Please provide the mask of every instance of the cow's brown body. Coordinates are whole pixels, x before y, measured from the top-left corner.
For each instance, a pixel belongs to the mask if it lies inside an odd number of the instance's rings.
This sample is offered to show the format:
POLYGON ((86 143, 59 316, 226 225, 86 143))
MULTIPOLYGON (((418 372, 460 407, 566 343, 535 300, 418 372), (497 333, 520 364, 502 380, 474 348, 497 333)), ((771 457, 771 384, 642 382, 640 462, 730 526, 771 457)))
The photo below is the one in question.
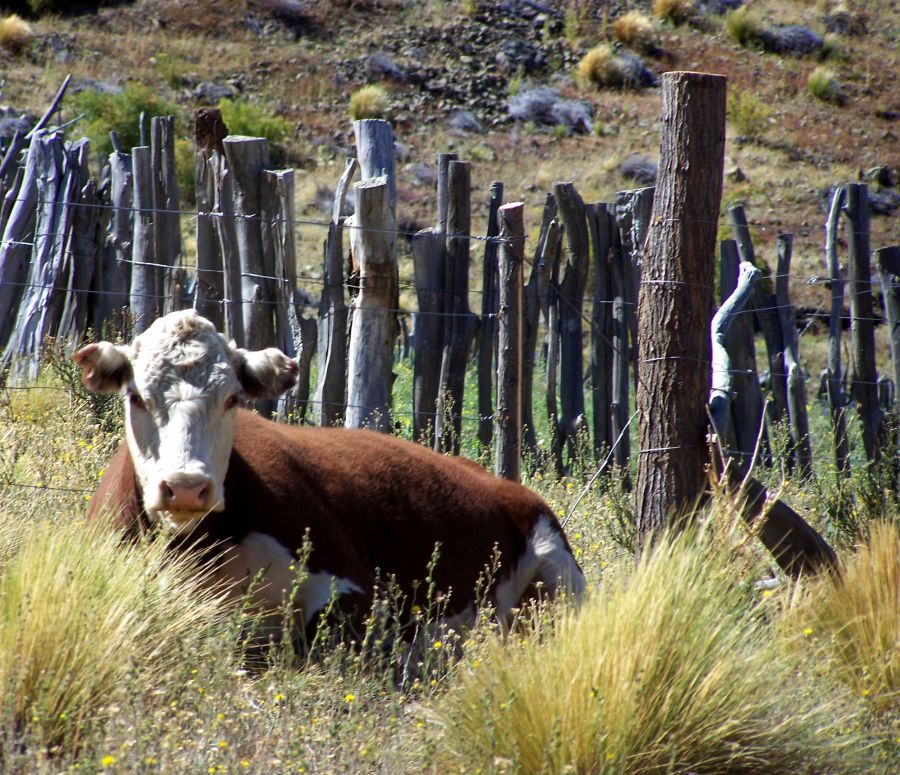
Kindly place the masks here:
MULTIPOLYGON (((462 613, 473 604, 476 584, 498 549, 501 563, 496 582, 508 577, 524 554, 539 518, 545 519, 568 555, 569 548, 551 509, 541 498, 520 485, 494 477, 479 466, 464 459, 439 455, 421 446, 371 431, 327 428, 300 428, 273 423, 245 410, 238 410, 237 431, 225 480, 225 510, 205 516, 184 542, 207 547, 240 544, 250 532, 270 536, 294 555, 300 550, 307 528, 312 547, 308 565, 310 573, 324 572, 350 581, 370 596, 376 575, 395 577, 412 602, 416 584, 424 580, 437 543, 440 555, 432 579, 441 591, 452 590, 446 614, 462 613)), ((89 517, 113 519, 123 530, 137 532, 149 527, 128 448, 124 443, 107 470, 90 505, 89 517)))

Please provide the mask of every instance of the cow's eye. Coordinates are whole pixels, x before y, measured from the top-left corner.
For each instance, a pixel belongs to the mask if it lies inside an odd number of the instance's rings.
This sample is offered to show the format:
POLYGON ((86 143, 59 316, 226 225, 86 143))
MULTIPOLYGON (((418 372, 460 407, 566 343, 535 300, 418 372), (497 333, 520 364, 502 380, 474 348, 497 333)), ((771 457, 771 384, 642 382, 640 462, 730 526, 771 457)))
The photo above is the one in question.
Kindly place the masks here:
POLYGON ((236 407, 239 403, 239 396, 236 394, 234 394, 224 401, 224 410, 227 411, 232 409, 236 407))
POLYGON ((146 410, 146 405, 143 399, 136 393, 129 393, 129 402, 132 408, 140 410, 146 410))

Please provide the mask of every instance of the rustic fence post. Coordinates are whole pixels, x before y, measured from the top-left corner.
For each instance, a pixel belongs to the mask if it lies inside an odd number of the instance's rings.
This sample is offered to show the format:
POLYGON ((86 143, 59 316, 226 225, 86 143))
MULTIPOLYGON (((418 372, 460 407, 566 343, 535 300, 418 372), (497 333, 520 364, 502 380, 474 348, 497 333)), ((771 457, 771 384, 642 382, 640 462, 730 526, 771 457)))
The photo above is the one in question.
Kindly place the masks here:
POLYGON ((851 317, 851 335, 853 344, 854 368, 852 390, 857 402, 857 412, 861 420, 863 440, 867 460, 871 462, 880 460, 882 415, 877 398, 877 377, 875 355, 874 320, 870 258, 869 214, 866 184, 847 184, 846 189, 846 202, 843 210, 850 223, 848 266, 849 278, 851 317))
POLYGON ((442 354, 435 436, 435 449, 459 454, 461 437, 462 411, 468 350, 476 327, 477 319, 469 310, 468 299, 471 170, 469 162, 452 161, 449 165, 445 279, 446 301, 444 311, 449 317, 444 324, 444 345, 442 354))
POLYGON ((500 238, 499 263, 499 344, 498 351, 495 471, 496 475, 516 482, 520 480, 522 422, 521 418, 522 332, 522 310, 524 243, 524 203, 518 202, 504 205, 497 211, 500 238))
POLYGON ((538 241, 533 260, 531 272, 523 293, 523 314, 522 415, 524 442, 536 460, 538 454, 537 439, 534 425, 533 398, 534 377, 539 320, 542 310, 547 318, 549 279, 552 268, 552 257, 555 253, 558 240, 558 224, 555 219, 556 211, 555 199, 551 193, 547 193, 538 241))
MULTIPOLYGON (((732 454, 743 464, 752 469, 757 453, 758 442, 766 461, 770 464, 770 451, 765 412, 765 404, 758 378, 752 316, 752 307, 746 302, 725 333, 724 343, 730 358, 732 371, 731 377, 734 388, 730 414, 735 444, 732 454)), ((740 259, 735 241, 728 239, 720 241, 720 293, 723 304, 732 293, 738 284, 740 259)))
POLYGON ((444 282, 443 262, 444 254, 444 238, 432 229, 425 229, 415 234, 411 243, 418 308, 415 327, 413 418, 414 440, 432 447, 436 418, 435 412, 437 400, 443 342, 441 313, 444 282))
POLYGON ((353 126, 358 160, 362 179, 369 179, 379 176, 385 176, 387 181, 389 202, 392 217, 396 218, 396 184, 395 155, 392 130, 389 122, 381 119, 361 119, 353 122, 353 126))
POLYGON ((844 392, 841 358, 841 347, 844 292, 844 278, 838 258, 837 237, 840 215, 846 196, 845 187, 837 187, 834 192, 826 225, 825 254, 830 280, 829 342, 826 386, 832 424, 832 434, 836 465, 836 474, 839 480, 850 475, 849 452, 849 443, 847 434, 845 409, 848 403, 844 392))
POLYGON ((223 146, 232 180, 234 233, 236 237, 241 274, 241 294, 240 299, 245 345, 248 349, 263 349, 270 346, 274 340, 274 332, 269 278, 273 275, 264 258, 261 235, 260 202, 260 184, 262 173, 268 164, 268 144, 265 139, 231 135, 223 139, 223 146))
MULTIPOLYGON (((750 297, 750 303, 766 343, 766 354, 769 365, 769 379, 772 389, 772 417, 777 422, 783 422, 787 415, 787 379, 781 347, 781 325, 778 321, 778 310, 774 294, 765 290, 764 283, 760 282, 753 287, 753 293, 750 297)), ((731 217, 731 226, 741 259, 756 266, 756 257, 743 205, 736 204, 728 208, 728 212, 731 217)))
POLYGON ((131 270, 133 229, 133 176, 131 155, 114 150, 109 157, 110 172, 109 197, 111 207, 107 224, 105 245, 102 258, 103 294, 100 298, 96 324, 98 337, 100 333, 99 325, 110 323, 124 334, 126 330, 128 298, 131 270))
POLYGON ((561 427, 564 441, 569 449, 569 465, 573 462, 577 438, 584 424, 585 411, 583 379, 583 337, 582 308, 589 268, 589 239, 584 202, 572 183, 556 183, 555 194, 566 235, 565 273, 559 285, 558 298, 558 310, 560 325, 560 381, 561 427))
MULTIPOLYGON (((881 248, 875 251, 875 256, 881 283, 886 322, 888 329, 888 339, 893 371, 893 380, 896 389, 900 389, 900 246, 896 245, 881 248)), ((895 410, 900 415, 900 405, 895 410)))
POLYGON ((611 423, 613 358, 612 339, 612 281, 610 263, 610 250, 615 223, 614 217, 605 203, 597 203, 586 208, 594 258, 594 284, 592 300, 590 361, 593 416, 593 450, 595 459, 598 463, 604 451, 610 451, 614 440, 611 423))
POLYGON ((545 393, 548 422, 549 447, 555 475, 559 478, 563 473, 563 461, 562 457, 563 433, 559 418, 559 407, 557 397, 557 386, 560 352, 559 280, 562 245, 565 229, 565 225, 559 225, 556 242, 550 255, 550 272, 548 292, 547 334, 546 389, 545 393))
POLYGON ((478 356, 478 398, 479 416, 478 439, 482 446, 487 447, 491 445, 494 421, 493 414, 493 399, 494 353, 497 348, 498 330, 497 316, 499 303, 498 286, 498 269, 497 265, 498 245, 495 239, 499 231, 498 217, 497 213, 503 201, 503 183, 495 180, 491 185, 487 229, 483 263, 482 302, 482 310, 479 333, 478 356))
POLYGON ((789 234, 778 234, 777 240, 776 297, 783 339, 782 349, 787 374, 788 406, 792 440, 792 456, 797 462, 801 479, 806 480, 812 476, 811 451, 806 403, 805 379, 799 361, 799 345, 794 316, 794 310, 789 298, 789 283, 793 236, 789 234))
POLYGON ((155 237, 153 202, 153 185, 150 148, 146 145, 132 148, 134 218, 133 222, 132 261, 130 292, 130 308, 133 321, 133 331, 135 336, 145 331, 158 315, 161 305, 158 267, 153 266, 155 259, 154 241, 155 237))
POLYGON ((351 234, 351 248, 360 266, 360 290, 357 296, 349 347, 346 427, 368 427, 385 432, 391 432, 391 398, 393 355, 393 343, 396 336, 395 314, 393 308, 395 265, 395 226, 391 213, 388 181, 385 175, 358 182, 355 187, 357 202, 351 234))
POLYGON ((293 223, 294 201, 294 170, 263 170, 260 184, 260 224, 263 253, 268 257, 266 264, 274 267, 272 284, 274 288, 275 337, 273 343, 291 358, 299 354, 301 333, 294 297, 296 282, 295 232, 293 223))
POLYGON ((193 306, 198 313, 212 322, 219 331, 224 330, 225 318, 223 303, 225 296, 225 268, 215 222, 212 214, 215 204, 215 194, 214 157, 221 158, 224 153, 222 141, 228 132, 219 110, 214 108, 203 108, 195 112, 194 135, 196 146, 195 169, 195 195, 198 214, 196 225, 196 279, 193 306))
POLYGON ((612 348, 613 352, 612 375, 611 434, 614 440, 614 462, 624 476, 626 488, 631 489, 631 482, 628 468, 630 459, 629 400, 630 385, 629 374, 631 360, 629 338, 629 319, 635 316, 635 307, 627 300, 626 276, 629 269, 627 265, 628 259, 622 248, 619 230, 613 229, 610 262, 610 274, 613 298, 612 303, 612 348))
POLYGON ((347 320, 348 316, 344 286, 343 211, 349 184, 358 167, 355 158, 349 158, 336 188, 332 208, 332 215, 324 250, 324 271, 323 286, 319 307, 317 362, 318 367, 317 384, 313 399, 313 415, 315 423, 326 427, 341 424, 344 412, 346 381, 347 320))
POLYGON ((707 409, 706 403, 710 382, 710 324, 713 306, 714 259, 724 163, 726 78, 706 73, 670 72, 662 75, 662 133, 658 182, 643 266, 638 310, 640 379, 636 388, 641 445, 636 484, 637 523, 640 541, 657 532, 697 501, 705 486, 707 409))
POLYGON ((95 179, 88 178, 88 141, 83 138, 78 160, 80 174, 73 188, 73 197, 70 205, 73 209, 68 234, 65 235, 62 247, 64 301, 55 335, 66 342, 67 352, 71 355, 84 336, 99 299, 90 293, 95 275, 102 278, 102 268, 98 268, 99 243, 97 229, 100 213, 95 179))
POLYGON ((238 238, 234 208, 234 193, 233 176, 223 150, 222 155, 215 153, 211 156, 209 164, 212 170, 214 198, 215 223, 222 263, 224 286, 224 316, 228 336, 236 342, 239 347, 246 347, 246 338, 244 333, 240 259, 238 247, 238 238))
POLYGON ((157 286, 163 298, 160 306, 163 312, 169 312, 182 307, 184 272, 182 265, 179 207, 180 203, 175 163, 175 128, 173 116, 155 116, 150 121, 150 146, 152 182, 154 241, 155 258, 151 260, 157 264, 157 286))

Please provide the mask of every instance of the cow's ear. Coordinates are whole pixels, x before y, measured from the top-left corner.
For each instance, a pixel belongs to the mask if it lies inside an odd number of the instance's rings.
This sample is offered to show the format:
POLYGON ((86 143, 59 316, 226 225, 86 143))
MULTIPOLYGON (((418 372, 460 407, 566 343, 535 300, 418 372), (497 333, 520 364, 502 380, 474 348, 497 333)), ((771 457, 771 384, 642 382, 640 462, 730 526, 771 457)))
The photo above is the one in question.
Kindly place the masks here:
POLYGON ((276 398, 295 385, 298 374, 298 366, 296 361, 290 358, 275 347, 259 351, 252 351, 231 347, 232 361, 239 381, 245 394, 251 398, 276 398))
POLYGON ((98 343, 90 344, 78 350, 73 356, 73 360, 82 368, 82 380, 90 391, 104 393, 118 392, 132 377, 132 367, 125 348, 116 346, 106 341, 98 343))

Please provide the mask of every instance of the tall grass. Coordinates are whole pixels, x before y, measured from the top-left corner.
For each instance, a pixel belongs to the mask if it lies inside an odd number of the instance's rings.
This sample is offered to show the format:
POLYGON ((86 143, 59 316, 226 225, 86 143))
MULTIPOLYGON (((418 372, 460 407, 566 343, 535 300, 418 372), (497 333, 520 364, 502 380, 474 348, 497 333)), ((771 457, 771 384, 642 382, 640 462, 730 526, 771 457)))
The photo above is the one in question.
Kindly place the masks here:
POLYGON ((781 654, 772 646, 769 630, 736 572, 732 546, 712 539, 710 530, 664 537, 651 555, 631 573, 621 568, 577 610, 563 611, 551 631, 510 643, 490 638, 478 658, 471 660, 439 711, 449 764, 458 771, 492 771, 500 761, 516 772, 664 773, 693 771, 741 773, 806 772, 818 766, 841 770, 851 765, 860 740, 844 730, 856 711, 840 694, 815 685, 789 655, 781 654))

